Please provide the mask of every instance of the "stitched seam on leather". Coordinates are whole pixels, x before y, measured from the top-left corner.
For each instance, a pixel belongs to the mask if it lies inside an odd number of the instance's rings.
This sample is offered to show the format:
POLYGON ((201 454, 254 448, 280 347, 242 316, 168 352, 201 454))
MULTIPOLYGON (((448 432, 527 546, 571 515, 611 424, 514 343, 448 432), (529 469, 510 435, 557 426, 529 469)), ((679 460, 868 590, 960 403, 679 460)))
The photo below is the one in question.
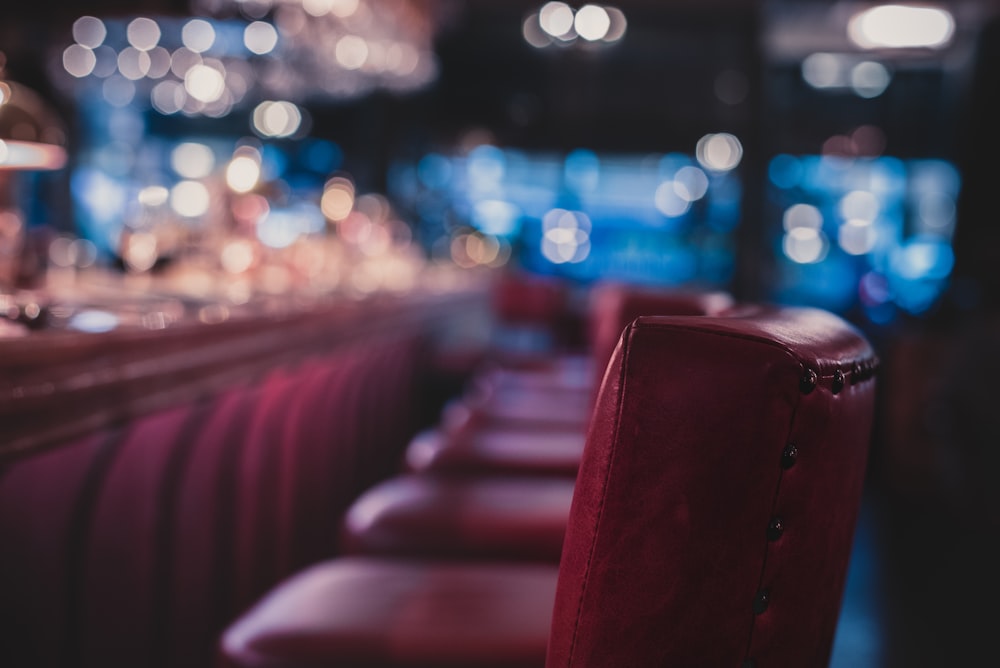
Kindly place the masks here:
MULTIPOLYGON (((698 326, 659 323, 655 324, 646 322, 644 326, 649 328, 660 329, 669 329, 677 331, 695 332, 738 339, 760 343, 784 351, 794 358, 799 364, 804 365, 804 359, 789 346, 774 340, 758 335, 731 331, 706 329, 698 326)), ((849 357, 839 362, 840 365, 878 359, 873 351, 869 350, 869 354, 849 357)), ((818 374, 819 378, 832 378, 835 373, 818 374)))
MULTIPOLYGON (((755 592, 755 596, 760 592, 764 583, 764 578, 767 571, 768 557, 771 551, 771 542, 765 538, 764 553, 757 585, 755 592)), ((798 393, 796 403, 791 415, 785 443, 790 442, 795 427, 799 409, 802 402, 802 396, 798 393)), ((780 471, 773 495, 769 517, 774 517, 784 476, 786 472, 782 467, 780 471)), ((751 623, 744 657, 744 661, 750 657, 750 653, 753 645, 754 633, 756 629, 756 622, 759 615, 751 611, 751 623)), ((806 367, 800 363, 803 371, 806 367)))
POLYGON ((626 375, 631 348, 631 340, 634 329, 634 324, 629 324, 622 339, 624 343, 622 364, 619 373, 619 388, 616 400, 617 405, 612 440, 612 446, 609 451, 608 464, 602 484, 600 502, 597 512, 597 518, 585 566, 583 580, 579 596, 573 631, 567 659, 567 665, 572 667, 583 604, 591 569, 592 562, 603 517, 603 511, 607 493, 607 488, 616 453, 619 440, 619 430, 621 425, 626 375))

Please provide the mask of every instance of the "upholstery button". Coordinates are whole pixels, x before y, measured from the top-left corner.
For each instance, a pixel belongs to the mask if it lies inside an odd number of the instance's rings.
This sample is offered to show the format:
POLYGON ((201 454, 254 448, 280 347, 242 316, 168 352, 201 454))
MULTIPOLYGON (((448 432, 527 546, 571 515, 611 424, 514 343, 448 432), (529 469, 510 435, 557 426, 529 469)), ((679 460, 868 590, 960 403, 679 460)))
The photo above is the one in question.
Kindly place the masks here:
POLYGON ((782 454, 781 463, 782 468, 786 470, 790 469, 796 462, 798 454, 797 446, 793 443, 789 443, 784 450, 782 454))
POLYGON ((781 518, 773 518, 770 523, 767 530, 767 538, 771 541, 776 541, 781 537, 785 529, 785 526, 781 518))
POLYGON ((841 369, 837 369, 834 375, 832 385, 832 390, 833 394, 839 393, 843 388, 845 384, 845 377, 844 373, 841 369))
POLYGON ((766 611, 770 602, 770 598, 769 591, 765 589, 758 592, 753 603, 753 612, 759 615, 766 611))
POLYGON ((818 382, 818 374, 813 369, 806 369, 800 380, 800 391, 804 394, 809 394, 814 390, 818 382))

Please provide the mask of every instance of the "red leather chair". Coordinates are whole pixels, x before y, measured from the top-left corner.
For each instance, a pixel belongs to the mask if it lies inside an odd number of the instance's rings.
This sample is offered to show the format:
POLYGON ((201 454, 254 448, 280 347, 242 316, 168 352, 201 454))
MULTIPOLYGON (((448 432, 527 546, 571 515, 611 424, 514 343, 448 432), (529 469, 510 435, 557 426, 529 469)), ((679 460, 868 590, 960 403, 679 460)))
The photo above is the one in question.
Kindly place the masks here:
POLYGON ((726 317, 643 317, 627 327, 609 365, 599 394, 576 486, 560 565, 441 562, 368 557, 343 558, 321 563, 281 584, 227 630, 220 643, 223 662, 231 666, 380 666, 438 668, 454 666, 822 666, 828 661, 860 499, 873 417, 876 358, 864 337, 836 316, 813 309, 745 309, 726 317))

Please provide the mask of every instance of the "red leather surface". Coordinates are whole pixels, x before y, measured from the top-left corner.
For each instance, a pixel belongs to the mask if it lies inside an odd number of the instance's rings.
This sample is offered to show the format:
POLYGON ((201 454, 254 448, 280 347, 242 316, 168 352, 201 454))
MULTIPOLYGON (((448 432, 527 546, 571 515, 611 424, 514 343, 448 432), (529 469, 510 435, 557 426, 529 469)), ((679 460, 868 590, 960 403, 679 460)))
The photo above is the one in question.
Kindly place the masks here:
POLYGON ((429 430, 417 435, 408 445, 405 456, 407 466, 411 471, 465 474, 486 474, 549 475, 575 477, 585 442, 585 434, 581 431, 534 430, 514 428, 494 427, 449 434, 438 430, 429 430))
POLYGON ((637 317, 655 315, 684 316, 718 315, 733 306, 734 302, 731 296, 723 292, 704 292, 646 287, 612 282, 599 284, 592 292, 588 325, 595 373, 594 391, 598 388, 605 369, 624 328, 637 317))
POLYGON ((258 668, 339 666, 358 668, 389 666, 400 668, 537 667, 543 664, 558 567, 538 564, 496 564, 428 563, 373 559, 344 558, 314 566, 282 584, 226 631, 221 642, 226 665, 258 668))
POLYGON ((183 407, 135 418, 127 424, 12 463, 0 472, 0 622, 5 630, 0 645, 0 665, 23 667, 99 666, 105 668, 144 666, 205 666, 216 652, 218 634, 231 620, 286 575, 335 553, 340 515, 362 490, 395 469, 414 426, 414 390, 421 361, 416 335, 335 348, 333 353, 279 369, 258 382, 211 398, 194 397, 183 407))
POLYGON ((605 376, 581 467, 562 558, 547 666, 741 665, 748 658, 759 665, 822 666, 828 659, 860 497, 872 421, 875 385, 869 378, 874 353, 862 336, 836 316, 810 309, 747 310, 727 318, 685 317, 640 319, 626 330, 605 376), (806 395, 799 384, 809 368, 818 374, 818 385, 806 395), (782 465, 784 450, 794 441, 799 457, 787 471, 782 465), (773 519, 781 517, 785 532, 771 541, 767 530, 773 519), (760 591, 769 593, 769 606, 754 611, 760 591), (834 394, 837 371, 847 372, 843 389, 834 394))
POLYGON ((78 581, 76 575, 80 569, 79 539, 84 533, 78 508, 88 491, 93 465, 114 438, 110 432, 98 432, 10 467, 0 475, 0 534, 4 539, 0 554, 0 617, 4 630, 0 651, 0 665, 57 668, 65 664, 68 656, 66 648, 78 634, 78 611, 74 594, 78 581))
POLYGON ((345 517, 343 548, 346 553, 387 554, 415 557, 478 559, 519 559, 558 562, 573 492, 573 480, 569 478, 484 477, 480 478, 447 477, 413 474, 390 479, 371 488, 352 505, 345 517))

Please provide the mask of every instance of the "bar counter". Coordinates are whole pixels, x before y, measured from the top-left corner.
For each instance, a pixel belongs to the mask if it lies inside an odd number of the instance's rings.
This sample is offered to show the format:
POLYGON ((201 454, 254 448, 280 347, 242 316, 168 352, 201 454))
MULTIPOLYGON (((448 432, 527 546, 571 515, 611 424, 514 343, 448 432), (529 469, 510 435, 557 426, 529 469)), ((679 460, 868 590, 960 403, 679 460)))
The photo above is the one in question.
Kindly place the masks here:
POLYGON ((0 338, 0 462, 23 456, 94 429, 121 422, 258 378, 265 371, 349 344, 403 332, 439 334, 462 327, 461 322, 481 318, 487 301, 483 280, 462 280, 462 286, 430 287, 401 294, 380 293, 362 297, 339 294, 266 296, 238 306, 184 296, 145 294, 123 299, 120 293, 103 304, 91 297, 86 305, 74 304, 64 295, 47 305, 40 316, 49 322, 29 334, 0 338), (69 315, 114 318, 115 328, 100 333, 68 328, 69 315))
POLYGON ((489 305, 483 282, 469 275, 458 281, 424 280, 405 292, 270 294, 237 303, 161 290, 151 284, 138 292, 112 288, 100 294, 22 294, 3 308, 6 335, 0 334, 0 544, 0 665, 48 668, 67 666, 210 668, 220 631, 277 582, 309 564, 338 554, 341 514, 363 490, 400 469, 403 449, 415 433, 435 418, 444 397, 435 354, 474 339, 489 305), (16 323, 18 312, 34 324, 16 323))

